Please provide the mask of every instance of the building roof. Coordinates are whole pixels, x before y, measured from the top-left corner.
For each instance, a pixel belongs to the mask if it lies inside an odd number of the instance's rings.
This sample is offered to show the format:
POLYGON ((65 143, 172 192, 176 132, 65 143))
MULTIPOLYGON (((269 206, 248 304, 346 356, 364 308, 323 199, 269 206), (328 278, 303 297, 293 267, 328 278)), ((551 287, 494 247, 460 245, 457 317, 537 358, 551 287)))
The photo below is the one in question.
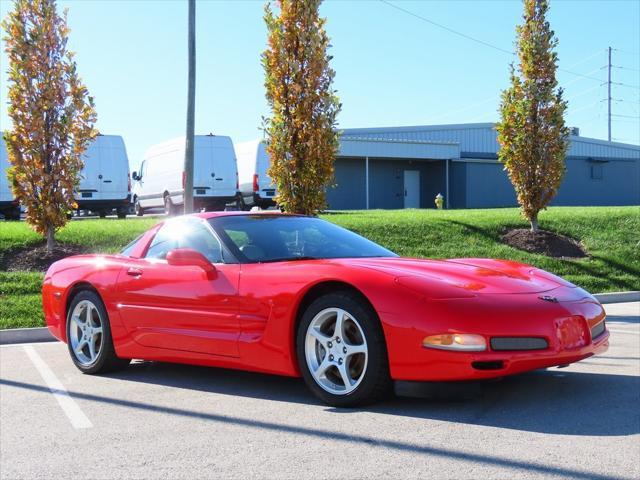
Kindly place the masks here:
MULTIPOLYGON (((471 123, 463 124, 425 125, 344 129, 342 133, 341 142, 356 140, 361 141, 379 141, 404 143, 429 142, 441 144, 458 144, 461 152, 469 154, 495 154, 498 150, 497 135, 494 123, 471 123)), ((569 156, 582 157, 632 159, 640 159, 640 146, 636 145, 602 140, 571 134, 569 156)))

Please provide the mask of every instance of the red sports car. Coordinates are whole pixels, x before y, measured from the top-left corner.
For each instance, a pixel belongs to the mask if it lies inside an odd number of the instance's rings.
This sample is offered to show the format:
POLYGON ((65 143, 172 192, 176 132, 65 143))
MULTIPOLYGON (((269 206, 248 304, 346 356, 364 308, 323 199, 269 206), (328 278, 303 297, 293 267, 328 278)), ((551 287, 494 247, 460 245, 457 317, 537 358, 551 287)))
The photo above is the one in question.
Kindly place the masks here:
POLYGON ((47 326, 56 337, 67 343, 71 358, 80 371, 93 374, 125 367, 133 358, 244 369, 274 374, 303 377, 312 392, 329 405, 350 406, 377 401, 397 382, 453 381, 483 379, 572 363, 608 349, 608 334, 603 307, 589 293, 548 272, 516 262, 485 259, 429 260, 402 258, 363 237, 318 218, 270 213, 223 212, 199 214, 170 219, 153 227, 115 255, 78 255, 57 262, 48 269, 43 286, 43 302, 47 326))

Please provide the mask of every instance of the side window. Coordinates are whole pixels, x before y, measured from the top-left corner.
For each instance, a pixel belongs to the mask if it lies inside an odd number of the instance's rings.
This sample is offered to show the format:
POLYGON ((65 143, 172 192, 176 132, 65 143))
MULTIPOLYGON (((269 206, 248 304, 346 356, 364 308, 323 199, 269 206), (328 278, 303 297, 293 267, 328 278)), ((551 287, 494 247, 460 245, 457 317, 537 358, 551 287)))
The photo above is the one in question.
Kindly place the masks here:
POLYGON ((133 251, 136 246, 137 242, 141 239, 144 234, 144 233, 137 237, 125 247, 120 251, 120 254, 126 256, 130 256, 132 251, 133 251))
POLYGON ((189 225, 184 234, 180 237, 179 244, 179 248, 191 248, 203 254, 207 259, 213 263, 222 263, 222 250, 219 242, 202 222, 199 221, 189 225))
POLYGON ((145 258, 165 259, 168 252, 173 249, 178 248, 191 248, 203 254, 207 259, 213 263, 220 263, 223 261, 222 256, 222 249, 218 240, 201 221, 193 219, 184 219, 186 220, 171 221, 167 222, 158 232, 152 241, 145 258))
POLYGON ((168 252, 173 249, 178 248, 178 238, 175 234, 175 226, 168 223, 163 226, 156 234, 149 247, 146 254, 145 258, 165 259, 168 252))

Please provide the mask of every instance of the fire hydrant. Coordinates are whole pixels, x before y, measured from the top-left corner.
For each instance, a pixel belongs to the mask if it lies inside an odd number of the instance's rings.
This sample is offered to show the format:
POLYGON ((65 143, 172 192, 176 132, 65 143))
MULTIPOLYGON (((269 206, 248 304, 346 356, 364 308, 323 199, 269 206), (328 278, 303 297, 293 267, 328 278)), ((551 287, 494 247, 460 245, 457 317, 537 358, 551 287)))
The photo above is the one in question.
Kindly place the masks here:
POLYGON ((444 198, 442 194, 440 193, 439 192, 435 198, 435 204, 438 210, 439 209, 443 209, 444 203, 444 198))

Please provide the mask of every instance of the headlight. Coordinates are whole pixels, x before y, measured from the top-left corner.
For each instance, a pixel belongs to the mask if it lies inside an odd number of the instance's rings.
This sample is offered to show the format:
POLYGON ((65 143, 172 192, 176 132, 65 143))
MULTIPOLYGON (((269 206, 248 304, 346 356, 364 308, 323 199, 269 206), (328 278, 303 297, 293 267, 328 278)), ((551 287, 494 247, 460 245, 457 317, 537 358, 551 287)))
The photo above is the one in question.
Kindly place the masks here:
POLYGON ((425 337, 422 342, 424 347, 447 350, 464 351, 482 351, 486 350, 487 346, 485 338, 483 336, 475 334, 438 334, 425 337))

